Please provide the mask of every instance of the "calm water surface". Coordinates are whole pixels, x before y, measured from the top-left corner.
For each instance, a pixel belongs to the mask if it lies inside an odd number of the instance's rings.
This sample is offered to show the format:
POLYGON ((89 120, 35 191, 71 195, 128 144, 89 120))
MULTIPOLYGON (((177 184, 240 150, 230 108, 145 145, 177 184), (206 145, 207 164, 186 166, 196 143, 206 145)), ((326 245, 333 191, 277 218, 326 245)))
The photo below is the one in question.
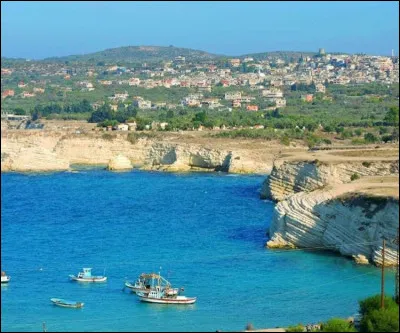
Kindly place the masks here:
MULTIPOLYGON (((300 251, 272 251, 262 247, 267 240, 265 232, 270 222, 274 204, 259 200, 259 192, 264 176, 237 176, 222 174, 175 174, 134 171, 126 173, 113 173, 100 170, 82 170, 76 173, 30 174, 1 174, 1 268, 13 277, 8 286, 1 285, 1 331, 41 331, 43 321, 49 331, 198 331, 241 330, 249 321, 256 327, 271 327, 325 320, 333 316, 348 316, 357 312, 357 300, 380 291, 380 272, 377 268, 356 266, 349 260, 335 255, 300 251), (125 279, 133 280, 142 272, 158 272, 161 266, 161 273, 176 287, 185 286, 185 295, 199 298, 194 305, 163 305, 140 303, 134 294, 122 290, 125 279), (93 267, 93 273, 99 275, 106 273, 109 282, 103 284, 82 285, 68 281, 68 274, 78 274, 82 267, 93 267), (85 302, 84 309, 70 309, 55 307, 49 301, 53 297, 85 302)), ((393 292, 394 273, 387 269, 387 292, 393 292)))

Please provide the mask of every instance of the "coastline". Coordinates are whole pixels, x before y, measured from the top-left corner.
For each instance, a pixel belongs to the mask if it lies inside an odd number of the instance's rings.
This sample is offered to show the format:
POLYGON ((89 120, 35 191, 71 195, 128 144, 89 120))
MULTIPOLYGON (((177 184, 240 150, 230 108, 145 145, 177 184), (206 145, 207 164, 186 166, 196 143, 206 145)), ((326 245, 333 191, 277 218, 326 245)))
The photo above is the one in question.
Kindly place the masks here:
MULTIPOLYGON (((61 171, 73 172, 82 169, 107 169, 113 172, 136 170, 179 173, 202 172, 224 172, 229 174, 268 175, 262 187, 261 198, 277 202, 269 231, 270 239, 265 246, 272 248, 314 247, 332 250, 352 258, 359 264, 381 264, 380 244, 373 247, 353 246, 346 235, 350 234, 361 242, 375 242, 383 235, 392 239, 398 227, 398 191, 399 159, 398 144, 374 145, 353 147, 334 145, 326 149, 310 150, 298 143, 287 146, 274 142, 259 140, 211 139, 202 133, 158 133, 156 138, 141 138, 132 144, 127 139, 127 133, 116 133, 112 140, 103 138, 102 133, 93 132, 80 133, 50 130, 35 132, 27 130, 2 130, 1 172, 46 173, 61 171), (370 197, 387 198, 390 205, 378 211, 370 197), (361 221, 357 224, 340 225, 340 220, 361 221), (380 218, 388 221, 384 227, 377 229, 380 218), (355 205, 354 197, 360 198, 355 205)), ((395 247, 388 247, 387 265, 393 265, 396 257, 395 247)))

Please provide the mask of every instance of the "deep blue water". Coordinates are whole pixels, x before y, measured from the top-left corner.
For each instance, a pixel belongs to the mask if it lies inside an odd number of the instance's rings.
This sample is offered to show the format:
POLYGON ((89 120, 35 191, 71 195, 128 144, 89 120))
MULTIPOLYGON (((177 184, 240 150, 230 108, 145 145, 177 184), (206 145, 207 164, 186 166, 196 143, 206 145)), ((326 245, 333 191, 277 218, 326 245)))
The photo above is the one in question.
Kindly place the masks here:
MULTIPOLYGON (((259 190, 264 177, 256 176, 237 176, 222 174, 177 174, 134 171, 126 173, 114 173, 101 170, 83 170, 77 173, 29 174, 1 174, 1 268, 13 277, 9 285, 1 286, 1 331, 41 331, 43 321, 49 331, 196 331, 241 330, 250 322, 256 327, 271 327, 322 321, 334 316, 349 316, 357 312, 358 299, 380 292, 380 272, 378 268, 356 266, 351 260, 332 254, 301 251, 276 251, 265 249, 265 232, 271 219, 274 204, 259 200, 259 190), (140 303, 134 294, 121 291, 126 278, 133 280, 142 272, 158 272, 161 266, 161 273, 176 287, 185 286, 185 295, 199 298, 194 305, 163 305, 140 303), (68 274, 77 274, 84 267, 93 267, 93 273, 99 275, 106 273, 109 282, 103 284, 82 285, 68 281, 68 274), (84 309, 66 309, 53 306, 50 302, 51 296, 85 302, 84 309)), ((387 269, 387 292, 392 294, 394 287, 393 270, 387 269)))

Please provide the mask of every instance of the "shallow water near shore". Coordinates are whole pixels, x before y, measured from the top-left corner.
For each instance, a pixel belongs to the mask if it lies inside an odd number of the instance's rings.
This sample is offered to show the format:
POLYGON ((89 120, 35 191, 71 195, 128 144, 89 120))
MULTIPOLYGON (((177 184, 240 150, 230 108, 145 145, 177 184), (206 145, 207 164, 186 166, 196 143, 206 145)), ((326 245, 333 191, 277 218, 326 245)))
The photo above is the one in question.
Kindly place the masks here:
MULTIPOLYGON (((338 316, 347 317, 358 311, 358 300, 380 292, 380 270, 371 266, 357 266, 350 260, 332 253, 295 250, 287 251, 265 249, 266 231, 271 219, 274 203, 258 199, 264 176, 233 176, 221 173, 190 173, 180 174, 136 171, 115 173, 97 169, 89 170, 84 169, 77 172, 63 172, 48 174, 27 174, 9 173, 1 175, 1 268, 11 276, 10 284, 1 286, 1 331, 41 331, 43 321, 48 331, 193 331, 241 330, 250 322, 255 328, 283 326, 300 323, 314 323, 338 316), (142 272, 159 272, 176 287, 185 287, 185 295, 198 297, 194 305, 163 305, 142 303, 131 293, 122 290, 125 279, 134 280, 142 272), (107 283, 82 285, 68 280, 68 274, 77 274, 84 267, 93 267, 93 275, 108 275, 107 283), (53 297, 84 302, 84 309, 69 309, 53 306, 49 299, 53 297)), ((394 270, 387 268, 386 273, 386 292, 392 295, 394 288, 394 270)))

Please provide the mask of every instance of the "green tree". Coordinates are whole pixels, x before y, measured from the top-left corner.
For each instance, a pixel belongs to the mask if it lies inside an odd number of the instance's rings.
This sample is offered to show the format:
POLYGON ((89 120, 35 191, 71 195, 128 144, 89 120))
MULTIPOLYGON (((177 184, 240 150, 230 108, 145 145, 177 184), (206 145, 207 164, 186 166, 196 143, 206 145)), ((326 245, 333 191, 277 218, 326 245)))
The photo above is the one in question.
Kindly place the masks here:
POLYGON ((203 112, 196 113, 194 118, 193 121, 200 122, 202 124, 204 124, 207 120, 207 113, 205 111, 201 111, 203 112))
POLYGON ((41 118, 42 118, 43 114, 43 107, 40 105, 36 105, 33 110, 32 113, 32 120, 35 121, 41 118))
POLYGON ((399 107, 397 106, 392 106, 394 107, 390 107, 390 108, 386 115, 384 119, 384 121, 390 124, 390 125, 397 126, 399 125, 399 107))
POLYGON ((113 112, 108 104, 106 104, 102 106, 97 110, 92 113, 91 116, 88 121, 90 123, 97 123, 101 122, 105 120, 113 120, 114 118, 113 112))
POLYGON ((167 119, 171 119, 174 118, 174 114, 173 110, 168 110, 166 116, 167 119))
POLYGON ((26 115, 26 111, 24 109, 20 108, 15 108, 13 111, 14 114, 17 115, 26 115))
POLYGON ((131 117, 135 118, 137 116, 138 110, 138 109, 131 104, 132 105, 129 105, 126 111, 128 116, 131 117))
POLYGON ((137 117, 136 120, 137 126, 137 130, 144 130, 146 129, 146 125, 150 125, 151 121, 149 119, 140 117, 137 117))
POLYGON ((378 138, 372 133, 368 133, 364 134, 364 139, 366 143, 374 143, 378 141, 378 138))

